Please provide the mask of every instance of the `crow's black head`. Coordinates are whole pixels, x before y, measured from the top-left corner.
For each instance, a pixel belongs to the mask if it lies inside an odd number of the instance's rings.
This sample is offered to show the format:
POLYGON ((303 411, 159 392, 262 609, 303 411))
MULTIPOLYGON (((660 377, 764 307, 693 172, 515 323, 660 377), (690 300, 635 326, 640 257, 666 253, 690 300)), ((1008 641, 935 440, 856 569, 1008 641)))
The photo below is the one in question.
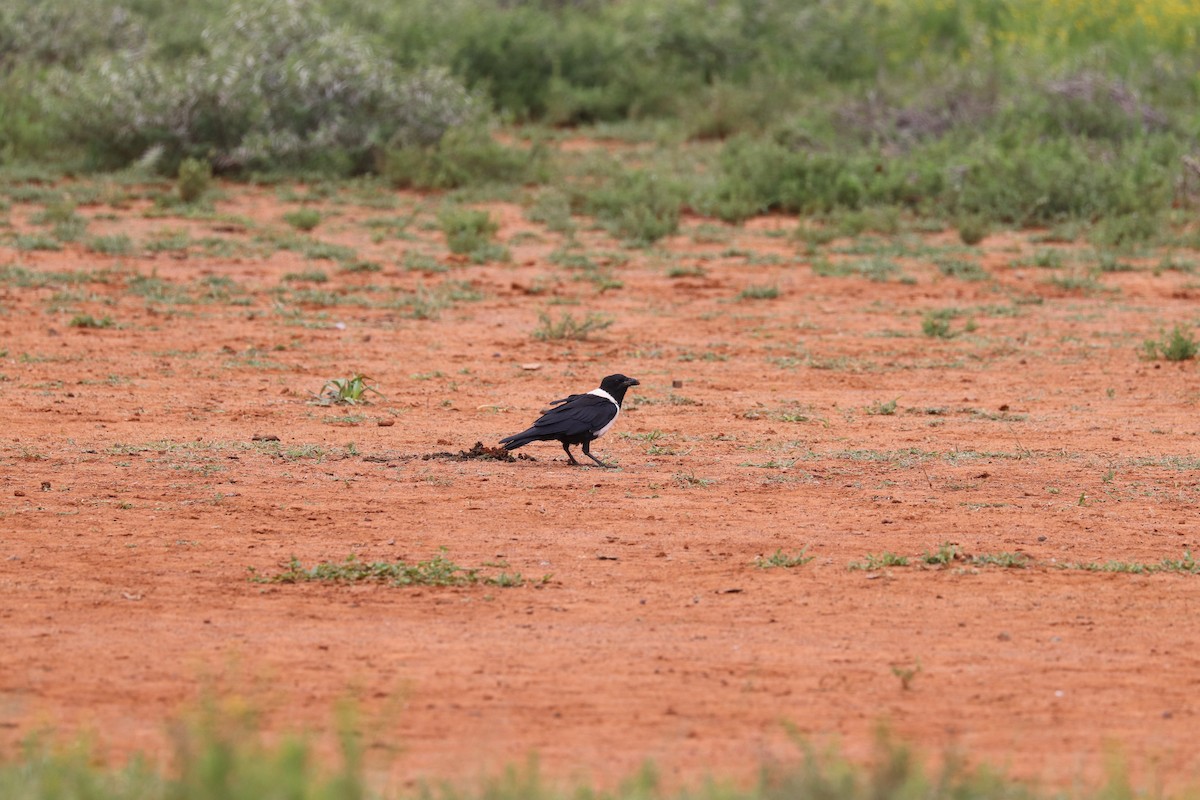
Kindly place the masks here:
POLYGON ((628 377, 622 374, 613 374, 604 378, 601 383, 600 388, 608 393, 616 400, 618 404, 622 403, 625 393, 630 386, 640 385, 640 382, 636 379, 628 377))

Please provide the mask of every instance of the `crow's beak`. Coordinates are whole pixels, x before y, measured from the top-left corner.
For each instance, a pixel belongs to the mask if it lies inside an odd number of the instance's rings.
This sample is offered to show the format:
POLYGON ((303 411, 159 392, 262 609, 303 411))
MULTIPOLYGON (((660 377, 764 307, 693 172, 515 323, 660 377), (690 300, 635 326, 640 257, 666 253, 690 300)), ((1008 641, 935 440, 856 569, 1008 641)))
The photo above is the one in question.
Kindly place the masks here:
POLYGON ((632 378, 627 378, 625 382, 625 386, 631 386, 640 385, 640 381, 636 379, 632 378))

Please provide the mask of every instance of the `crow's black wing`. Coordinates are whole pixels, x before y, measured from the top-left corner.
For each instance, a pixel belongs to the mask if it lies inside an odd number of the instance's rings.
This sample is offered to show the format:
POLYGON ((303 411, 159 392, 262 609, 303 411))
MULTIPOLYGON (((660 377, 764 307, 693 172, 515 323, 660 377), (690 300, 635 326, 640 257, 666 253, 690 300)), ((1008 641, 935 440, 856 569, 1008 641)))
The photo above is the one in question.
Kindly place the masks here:
POLYGON ((611 400, 591 394, 578 394, 552 403, 553 408, 547 411, 533 423, 529 431, 541 437, 578 436, 598 431, 612 421, 618 412, 618 408, 611 400))
POLYGON ((580 394, 572 394, 567 397, 552 401, 547 405, 550 407, 558 406, 576 399, 576 398, 590 396, 595 397, 594 395, 580 394))

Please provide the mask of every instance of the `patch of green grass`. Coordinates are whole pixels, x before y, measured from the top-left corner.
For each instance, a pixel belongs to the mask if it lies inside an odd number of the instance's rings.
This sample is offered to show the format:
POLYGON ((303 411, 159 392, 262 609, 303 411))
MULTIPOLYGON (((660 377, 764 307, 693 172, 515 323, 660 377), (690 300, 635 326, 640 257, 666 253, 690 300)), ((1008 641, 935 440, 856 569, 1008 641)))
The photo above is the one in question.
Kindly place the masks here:
POLYGON ((1200 562, 1196 561, 1190 550, 1186 550, 1182 558, 1174 559, 1165 558, 1156 563, 1118 561, 1075 563, 1064 563, 1061 568, 1094 572, 1102 572, 1136 574, 1174 573, 1189 574, 1200 574, 1200 562))
POLYGON ((569 340, 580 341, 588 339, 593 333, 606 329, 613 324, 613 320, 596 313, 589 313, 585 319, 578 320, 569 312, 564 312, 557 321, 552 319, 548 313, 543 312, 539 314, 539 325, 533 332, 534 338, 544 341, 558 341, 569 340))
POLYGON ((647 433, 620 433, 621 438, 646 442, 645 454, 652 456, 664 456, 685 455, 691 452, 691 448, 683 449, 663 443, 667 435, 663 431, 656 429, 647 433))
POLYGON ((951 329, 950 318, 945 313, 936 311, 930 311, 925 314, 922 319, 922 332, 926 337, 934 338, 949 339, 955 335, 951 329))
POLYGON ((886 402, 876 401, 866 408, 866 413, 870 415, 894 415, 897 410, 898 397, 886 402))
POLYGON ((479 568, 465 568, 450 560, 443 549, 429 559, 410 564, 403 561, 388 562, 384 561, 366 562, 352 554, 341 562, 318 562, 311 567, 305 567, 297 558, 292 557, 281 572, 270 575, 260 575, 251 568, 251 580, 255 582, 289 584, 312 582, 358 583, 382 583, 393 586, 423 586, 442 587, 481 584, 500 587, 518 587, 525 583, 520 573, 499 573, 495 575, 484 575, 479 568))
POLYGON ((353 414, 348 414, 323 417, 320 421, 325 424, 355 426, 364 422, 368 419, 367 415, 355 413, 353 414))
POLYGON ((355 374, 349 378, 331 379, 323 386, 321 392, 315 396, 314 402, 319 405, 353 405, 368 404, 367 395, 372 394, 377 395, 382 398, 382 394, 367 384, 372 379, 360 374, 355 374))
POLYGON ((694 471, 681 471, 675 473, 673 477, 675 484, 681 488, 685 489, 698 488, 705 488, 714 482, 710 479, 704 478, 696 475, 694 471))
POLYGON ((309 208, 303 208, 287 212, 283 216, 283 220, 289 225, 298 230, 307 232, 315 229, 322 220, 322 215, 317 209, 309 208))
POLYGON ((371 273, 381 272, 383 268, 378 262, 367 260, 359 260, 357 259, 341 264, 341 271, 352 274, 371 273))
POLYGON ((1099 254, 1097 260, 1097 269, 1102 273, 1116 273, 1131 272, 1137 269, 1133 264, 1122 260, 1115 254, 1107 251, 1099 254))
POLYGON ((628 257, 618 253, 600 253, 592 255, 565 249, 560 249, 551 253, 548 258, 550 262, 567 268, 577 275, 579 279, 592 282, 600 292, 623 287, 623 283, 614 276, 613 268, 628 263, 628 257))
POLYGON ((532 204, 525 210, 525 216, 528 220, 545 225, 549 230, 566 235, 573 235, 577 227, 572 216, 569 196, 557 188, 549 187, 540 191, 535 197, 532 204))
POLYGON ((0 267, 0 282, 23 288, 42 288, 64 286, 72 286, 93 283, 107 284, 111 281, 113 273, 107 270, 87 271, 57 271, 35 270, 17 266, 6 265, 0 267))
POLYGON ((118 256, 131 254, 135 248, 129 236, 122 234, 114 234, 116 235, 96 236, 90 237, 86 242, 87 249, 97 254, 118 256))
POLYGON ((669 268, 666 274, 668 278, 675 279, 693 277, 698 278, 706 276, 707 272, 704 268, 698 265, 676 265, 669 268))
POLYGON ((929 565, 946 566, 950 564, 961 557, 961 552, 957 545, 950 542, 943 542, 938 548, 936 552, 932 552, 926 551, 921 558, 922 562, 929 565))
POLYGON ((298 249, 306 258, 313 260, 325 260, 343 263, 356 260, 358 256, 356 251, 350 247, 333 243, 319 241, 315 239, 305 239, 298 249))
POLYGON ((780 548, 769 556, 757 556, 753 562, 756 567, 763 569, 778 568, 789 569, 809 563, 816 557, 807 555, 807 546, 795 554, 787 554, 780 548))
POLYGON ((812 267, 814 273, 822 277, 864 277, 874 282, 885 282, 891 277, 900 272, 900 267, 896 262, 886 258, 877 257, 868 259, 856 259, 833 261, 823 258, 813 260, 812 267))
POLYGON ((126 288, 130 293, 144 298, 148 303, 152 302, 168 304, 186 304, 194 302, 192 296, 186 289, 159 277, 155 274, 147 275, 137 274, 128 279, 126 288))
POLYGON ((1097 294, 1105 289, 1104 285, 1092 275, 1076 275, 1052 276, 1046 281, 1048 285, 1052 286, 1062 291, 1074 294, 1097 294))
POLYGON ((353 261, 358 258, 357 252, 351 247, 323 241, 310 236, 303 236, 290 232, 269 231, 255 235, 255 242, 267 247, 299 253, 311 260, 327 260, 343 263, 353 261))
POLYGON ((35 233, 18 235, 15 240, 15 245, 18 250, 23 251, 58 251, 62 250, 62 245, 59 239, 51 235, 39 232, 35 233))
POLYGON ((102 329, 114 327, 116 323, 111 317, 105 316, 97 318, 89 314, 79 314, 72 318, 69 323, 69 327, 91 329, 102 329))
POLYGON ((192 243, 190 235, 186 230, 163 229, 155 232, 144 246, 147 251, 152 253, 165 252, 174 252, 181 253, 186 252, 192 243))
POLYGON ((466 208, 454 205, 447 205, 438 215, 439 226, 446 238, 447 245, 451 252, 458 254, 470 254, 481 250, 491 244, 493 238, 499 229, 499 224, 493 220, 487 211, 466 208))
POLYGON ((762 300, 775 299, 779 297, 780 293, 778 286, 772 285, 754 285, 748 286, 741 290, 737 296, 737 300, 762 300))
POLYGON ((1176 362, 1190 360, 1196 358, 1199 347, 1190 329, 1177 323, 1169 333, 1165 333, 1157 340, 1146 340, 1142 347, 1143 357, 1149 360, 1162 359, 1176 362))
POLYGON ((1022 569, 1028 567, 1030 562, 1029 558, 1023 554, 1004 551, 997 553, 989 553, 974 555, 969 558, 969 563, 976 566, 997 566, 1003 568, 1022 569))
POLYGON ((184 158, 179 164, 177 174, 177 183, 176 187, 181 201, 186 204, 194 204, 201 200, 211 187, 213 174, 211 165, 206 159, 184 158))
POLYGON ((439 261, 435 256, 413 250, 407 250, 401 260, 401 266, 408 271, 416 271, 430 273, 439 273, 448 271, 448 267, 439 261))
POLYGON ((897 566, 908 566, 909 558, 887 551, 877 554, 867 554, 862 561, 848 563, 848 570, 863 570, 872 571, 897 566))
POLYGON ((1033 259, 1033 265, 1040 268, 1047 269, 1060 269, 1064 264, 1064 254, 1062 250, 1050 248, 1048 249, 1043 248, 1036 250, 1033 259))
POLYGON ((324 283, 329 280, 328 276, 324 271, 318 270, 307 270, 302 272, 290 272, 285 274, 281 279, 286 282, 301 282, 324 283))
POLYGON ((950 277, 971 282, 987 280, 991 277, 977 262, 963 259, 939 257, 933 260, 941 274, 950 277))

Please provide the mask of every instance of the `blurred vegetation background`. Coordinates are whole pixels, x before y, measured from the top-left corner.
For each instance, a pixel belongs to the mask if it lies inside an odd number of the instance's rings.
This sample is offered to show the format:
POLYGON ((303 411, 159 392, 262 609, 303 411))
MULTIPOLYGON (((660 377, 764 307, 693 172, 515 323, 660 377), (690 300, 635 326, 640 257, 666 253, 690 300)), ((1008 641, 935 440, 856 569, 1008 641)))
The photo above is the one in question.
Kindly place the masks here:
POLYGON ((447 188, 485 181, 547 183, 564 180, 529 143, 533 131, 648 140, 690 155, 651 166, 613 167, 608 196, 568 191, 572 210, 602 214, 633 203, 649 224, 630 238, 653 240, 684 208, 734 221, 771 210, 814 213, 882 206, 989 224, 1028 225, 1103 221, 1111 243, 1148 237, 1168 210, 1191 202, 1198 118, 1200 5, 1179 0, 844 0, 648 0, 638 3, 591 0, 303 0, 179 3, 162 0, 11 0, 0 9, 0 166, 54 165, 64 170, 111 170, 137 165, 173 176, 184 159, 206 159, 218 174, 243 177, 267 174, 384 175, 396 185, 447 188), (503 147, 493 134, 497 124, 518 133, 503 147))

